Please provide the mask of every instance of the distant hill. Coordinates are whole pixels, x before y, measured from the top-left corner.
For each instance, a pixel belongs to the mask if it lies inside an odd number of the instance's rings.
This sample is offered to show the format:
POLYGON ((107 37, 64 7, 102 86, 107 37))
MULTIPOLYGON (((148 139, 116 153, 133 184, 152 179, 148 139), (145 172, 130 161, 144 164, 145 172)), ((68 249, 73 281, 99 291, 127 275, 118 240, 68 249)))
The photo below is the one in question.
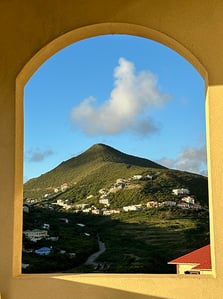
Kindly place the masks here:
POLYGON ((75 198, 79 200, 90 194, 96 194, 102 188, 108 188, 120 178, 128 178, 137 174, 152 175, 154 178, 152 182, 140 182, 141 189, 134 193, 131 190, 131 196, 134 197, 136 193, 140 191, 141 197, 145 198, 154 194, 165 195, 165 199, 173 188, 179 188, 183 187, 188 188, 198 197, 201 198, 202 203, 207 205, 207 199, 208 195, 207 188, 207 178, 202 176, 185 172, 169 169, 152 161, 123 153, 107 145, 101 144, 95 144, 83 153, 75 157, 63 162, 55 168, 48 172, 36 178, 30 180, 24 184, 24 198, 40 198, 45 194, 53 193, 55 188, 59 188, 66 183, 69 187, 66 198, 75 198))

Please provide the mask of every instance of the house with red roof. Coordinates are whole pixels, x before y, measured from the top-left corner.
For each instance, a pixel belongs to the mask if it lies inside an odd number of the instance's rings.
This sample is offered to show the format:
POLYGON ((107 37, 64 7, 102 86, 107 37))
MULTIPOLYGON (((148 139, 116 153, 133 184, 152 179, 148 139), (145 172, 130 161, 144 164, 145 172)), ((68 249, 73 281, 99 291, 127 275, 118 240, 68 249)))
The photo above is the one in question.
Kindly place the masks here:
POLYGON ((211 258, 210 251, 210 244, 205 246, 191 252, 168 262, 168 264, 175 264, 176 266, 177 274, 212 274, 211 258))

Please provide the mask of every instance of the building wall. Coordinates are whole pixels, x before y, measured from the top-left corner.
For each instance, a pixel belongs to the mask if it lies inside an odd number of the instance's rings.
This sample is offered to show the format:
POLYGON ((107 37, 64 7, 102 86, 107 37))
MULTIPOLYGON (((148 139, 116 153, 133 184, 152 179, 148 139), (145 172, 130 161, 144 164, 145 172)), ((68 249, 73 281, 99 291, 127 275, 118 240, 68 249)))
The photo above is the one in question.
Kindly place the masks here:
POLYGON ((179 264, 178 267, 178 274, 185 274, 185 271, 190 271, 188 270, 194 269, 192 268, 196 265, 194 264, 190 264, 192 265, 186 264, 179 264))
POLYGON ((194 299, 220 299, 223 292, 223 246, 222 229, 223 199, 222 185, 223 177, 223 136, 222 132, 223 120, 223 54, 223 2, 219 0, 198 0, 194 1, 164 0, 115 0, 111 1, 97 0, 40 0, 36 1, 24 0, 2 1, 0 3, 0 34, 1 38, 0 57, 0 159, 1 163, 0 184, 0 288, 2 299, 51 299, 72 298, 111 299, 115 298, 126 299, 194 299), (86 38, 103 34, 114 34, 116 33, 131 34, 153 39, 170 47, 182 55, 191 62, 205 79, 207 89, 206 98, 210 209, 210 222, 213 275, 199 277, 191 275, 182 277, 175 275, 127 275, 123 274, 111 275, 87 274, 77 275, 58 274, 34 275, 21 275, 22 223, 23 135, 23 88, 28 79, 43 62, 59 50, 76 41, 86 38))

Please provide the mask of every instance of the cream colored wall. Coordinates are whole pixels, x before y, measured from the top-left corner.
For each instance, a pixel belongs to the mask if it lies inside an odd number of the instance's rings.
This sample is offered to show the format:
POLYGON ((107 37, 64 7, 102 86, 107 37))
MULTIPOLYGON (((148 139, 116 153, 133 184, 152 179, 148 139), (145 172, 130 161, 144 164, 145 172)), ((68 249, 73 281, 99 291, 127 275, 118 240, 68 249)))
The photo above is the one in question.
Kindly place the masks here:
POLYGON ((184 274, 184 272, 189 270, 193 269, 194 266, 195 268, 196 264, 190 264, 192 265, 188 264, 179 264, 178 269, 179 273, 177 274, 184 274))
POLYGON ((211 275, 211 271, 209 270, 201 270, 200 273, 202 275, 211 275))
POLYGON ((108 1, 100 0, 40 0, 36 1, 24 0, 1 0, 0 5, 0 36, 1 40, 0 53, 0 158, 1 164, 0 183, 0 288, 2 299, 57 299, 61 298, 122 299, 191 299, 221 299, 223 292, 223 243, 222 230, 223 196, 222 188, 223 176, 223 136, 222 132, 223 120, 223 25, 223 1, 219 0, 117 0, 108 1), (22 113, 23 89, 25 83, 36 69, 48 58, 58 50, 75 41, 92 36, 113 33, 122 33, 143 36, 159 41, 177 51, 191 62, 206 80, 207 86, 207 131, 209 176, 211 245, 214 276, 203 276, 149 275, 24 275, 20 275, 21 255, 22 199, 23 119, 22 113))

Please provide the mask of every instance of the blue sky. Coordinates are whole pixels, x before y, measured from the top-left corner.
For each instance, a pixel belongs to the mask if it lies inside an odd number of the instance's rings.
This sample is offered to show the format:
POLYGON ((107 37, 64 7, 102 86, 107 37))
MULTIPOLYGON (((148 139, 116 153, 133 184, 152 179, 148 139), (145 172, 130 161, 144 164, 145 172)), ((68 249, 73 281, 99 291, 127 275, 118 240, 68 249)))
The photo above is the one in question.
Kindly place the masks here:
POLYGON ((171 168, 207 175, 205 128, 205 89, 203 79, 188 61, 172 50, 156 42, 142 38, 124 35, 107 35, 84 40, 71 45, 57 53, 45 62, 30 79, 25 87, 24 109, 25 113, 24 170, 24 181, 36 177, 52 169, 62 162, 81 153, 97 142, 107 144, 126 153, 149 159, 171 168))

